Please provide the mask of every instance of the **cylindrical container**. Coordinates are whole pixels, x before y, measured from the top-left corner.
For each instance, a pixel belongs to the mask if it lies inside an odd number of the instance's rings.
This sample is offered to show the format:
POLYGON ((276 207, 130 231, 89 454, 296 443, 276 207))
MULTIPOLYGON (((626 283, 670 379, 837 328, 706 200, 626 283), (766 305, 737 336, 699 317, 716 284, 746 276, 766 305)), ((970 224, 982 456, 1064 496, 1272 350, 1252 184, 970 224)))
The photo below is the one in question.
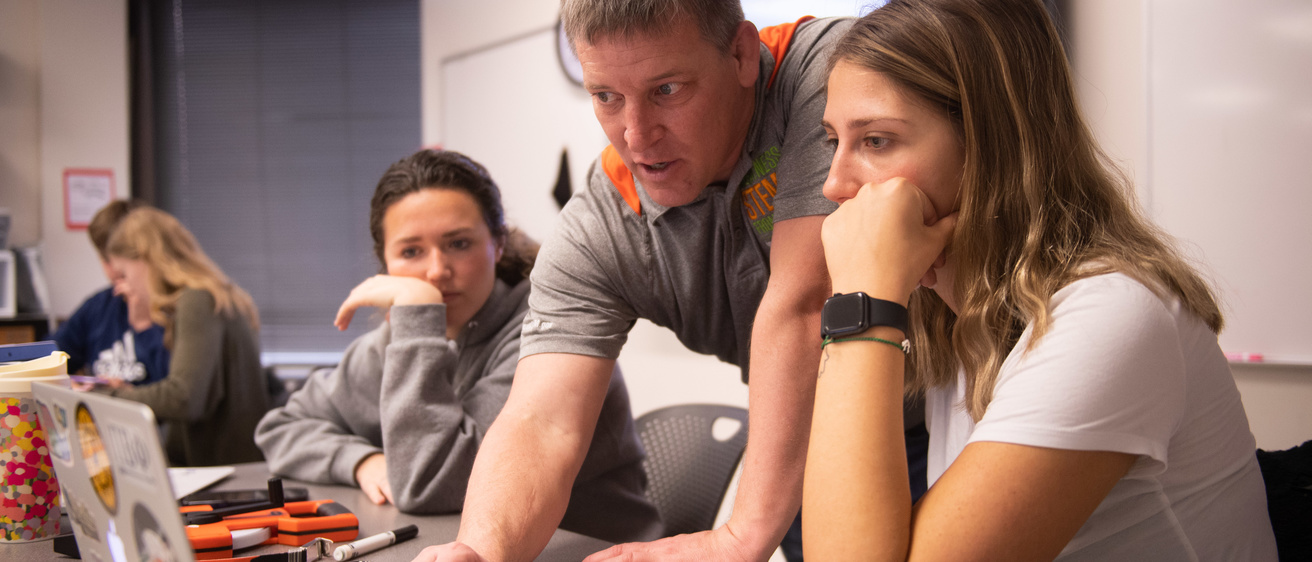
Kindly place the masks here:
POLYGON ((41 428, 37 413, 38 407, 31 390, 33 382, 48 382, 68 386, 67 354, 55 351, 50 356, 20 363, 0 366, 0 542, 27 542, 52 538, 58 534, 60 517, 59 488, 52 465, 45 431, 41 428))

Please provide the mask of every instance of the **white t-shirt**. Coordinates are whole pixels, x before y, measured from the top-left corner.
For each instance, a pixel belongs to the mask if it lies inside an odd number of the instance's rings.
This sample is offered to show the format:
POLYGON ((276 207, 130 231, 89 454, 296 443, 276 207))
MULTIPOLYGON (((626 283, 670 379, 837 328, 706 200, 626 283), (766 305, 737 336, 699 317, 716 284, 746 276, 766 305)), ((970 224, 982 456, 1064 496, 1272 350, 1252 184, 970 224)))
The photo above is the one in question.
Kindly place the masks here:
POLYGON ((1214 335, 1203 322, 1170 299, 1165 301, 1140 283, 1120 273, 1080 279, 1052 296, 1052 321, 1048 332, 1030 352, 1025 352, 1033 330, 1028 326, 1001 368, 990 405, 977 425, 963 408, 964 372, 953 386, 928 391, 926 418, 930 434, 928 477, 931 487, 968 443, 985 441, 1074 450, 1105 450, 1139 455, 1138 461, 1114 487, 1062 552, 1059 560, 1222 560, 1227 561, 1276 560, 1275 544, 1266 508, 1264 485, 1255 456, 1255 444, 1231 372, 1214 335))

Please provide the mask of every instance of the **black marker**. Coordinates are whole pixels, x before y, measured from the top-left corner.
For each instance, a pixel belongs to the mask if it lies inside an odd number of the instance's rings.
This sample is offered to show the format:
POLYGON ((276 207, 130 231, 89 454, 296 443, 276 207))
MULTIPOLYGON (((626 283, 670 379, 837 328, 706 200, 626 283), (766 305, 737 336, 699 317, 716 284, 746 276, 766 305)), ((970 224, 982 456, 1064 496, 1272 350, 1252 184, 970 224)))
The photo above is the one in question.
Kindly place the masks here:
POLYGON ((412 524, 389 532, 382 533, 345 544, 336 548, 332 557, 339 562, 343 562, 356 556, 366 554, 416 537, 418 533, 417 526, 412 524))

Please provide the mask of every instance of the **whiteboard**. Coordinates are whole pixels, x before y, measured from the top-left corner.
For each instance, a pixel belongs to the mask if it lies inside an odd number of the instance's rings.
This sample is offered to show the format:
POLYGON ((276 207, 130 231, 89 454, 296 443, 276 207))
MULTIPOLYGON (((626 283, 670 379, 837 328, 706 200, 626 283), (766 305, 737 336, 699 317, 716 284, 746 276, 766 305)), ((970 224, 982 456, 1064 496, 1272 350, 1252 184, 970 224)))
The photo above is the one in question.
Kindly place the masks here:
POLYGON ((557 178, 562 148, 568 148, 574 193, 581 191, 587 169, 608 142, 594 115, 589 94, 566 79, 557 60, 555 27, 550 27, 465 55, 442 61, 442 130, 443 147, 464 153, 487 167, 502 191, 508 221, 539 241, 544 241, 554 225, 558 209, 551 194, 557 178))
POLYGON ((1219 0, 1149 0, 1147 17, 1148 125, 1148 192, 1153 219, 1182 242, 1186 251, 1201 262, 1221 295, 1228 325, 1220 338, 1225 351, 1263 353, 1267 362, 1312 364, 1312 5, 1304 0, 1261 0, 1238 2, 1219 0))

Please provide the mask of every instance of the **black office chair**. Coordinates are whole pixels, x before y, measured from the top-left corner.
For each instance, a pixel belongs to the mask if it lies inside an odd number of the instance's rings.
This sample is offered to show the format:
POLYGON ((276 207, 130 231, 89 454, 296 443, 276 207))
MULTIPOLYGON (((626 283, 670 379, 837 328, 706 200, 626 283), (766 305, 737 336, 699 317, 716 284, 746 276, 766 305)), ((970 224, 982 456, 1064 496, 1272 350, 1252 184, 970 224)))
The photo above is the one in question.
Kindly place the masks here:
POLYGON ((285 406, 291 395, 300 389, 308 379, 323 371, 330 373, 337 367, 333 366, 321 366, 311 369, 307 377, 297 377, 281 378, 276 373, 276 366, 265 367, 265 375, 272 408, 285 406))
POLYGON ((748 430, 748 414, 746 409, 729 406, 705 404, 668 406, 645 414, 636 420, 637 429, 647 452, 643 467, 648 477, 647 498, 657 507, 665 524, 666 536, 710 530, 745 447, 748 430), (726 440, 715 439, 712 430, 714 423, 723 417, 739 421, 742 425, 726 440))
POLYGON ((1284 451, 1265 451, 1259 448, 1256 453, 1265 484, 1268 503, 1268 509, 1277 545, 1279 560, 1312 560, 1312 440, 1298 446, 1284 451))

